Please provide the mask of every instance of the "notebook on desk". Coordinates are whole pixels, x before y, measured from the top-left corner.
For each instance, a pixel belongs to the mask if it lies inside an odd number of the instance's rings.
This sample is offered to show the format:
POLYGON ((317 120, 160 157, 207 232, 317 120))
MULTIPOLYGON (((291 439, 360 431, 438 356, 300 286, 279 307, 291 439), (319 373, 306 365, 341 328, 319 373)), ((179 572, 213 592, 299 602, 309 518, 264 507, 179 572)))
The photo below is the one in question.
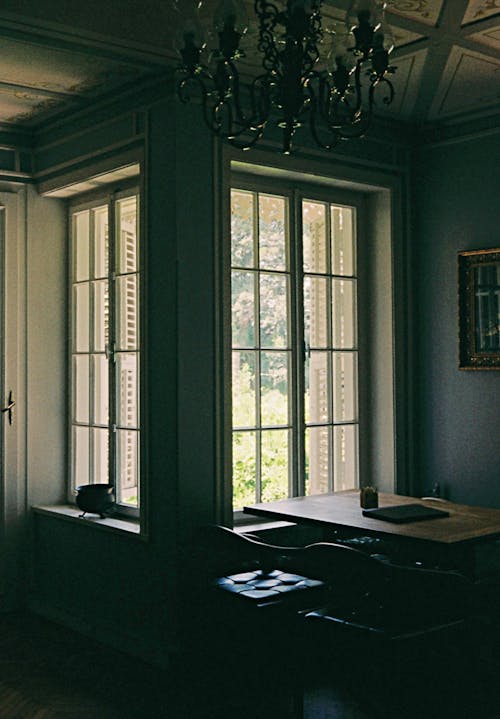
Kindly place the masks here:
POLYGON ((449 516, 449 512, 418 504, 406 504, 370 509, 363 509, 362 514, 367 517, 395 523, 406 523, 440 518, 449 516))

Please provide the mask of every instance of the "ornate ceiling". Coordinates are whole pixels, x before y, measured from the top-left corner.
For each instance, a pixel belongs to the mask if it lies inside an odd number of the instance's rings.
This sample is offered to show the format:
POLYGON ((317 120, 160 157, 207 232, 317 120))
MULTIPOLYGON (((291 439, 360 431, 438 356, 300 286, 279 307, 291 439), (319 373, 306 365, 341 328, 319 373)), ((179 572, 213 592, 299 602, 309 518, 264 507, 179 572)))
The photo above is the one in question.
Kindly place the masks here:
MULTIPOLYGON (((80 0, 63 0, 51 2, 47 0, 3 0, 0 12, 0 125, 35 128, 59 113, 90 104, 97 99, 126 86, 134 85, 149 75, 160 72, 174 61, 172 53, 173 15, 170 3, 159 0, 109 0, 105 3, 94 0, 87 0, 84 10, 80 0)), ((496 114, 500 108, 500 0, 388 0, 388 18, 396 39, 396 47, 391 60, 398 70, 393 77, 396 93, 394 104, 384 111, 396 119, 424 126, 455 123, 473 117, 496 114)), ((324 0, 325 15, 342 22, 349 0, 324 0)), ((217 0, 205 0, 203 10, 209 17, 217 0)), ((258 66, 258 58, 248 51, 247 69, 258 66)), ((250 46, 257 26, 253 19, 245 43, 250 46)), ((253 1, 247 0, 249 18, 253 18, 253 1)))

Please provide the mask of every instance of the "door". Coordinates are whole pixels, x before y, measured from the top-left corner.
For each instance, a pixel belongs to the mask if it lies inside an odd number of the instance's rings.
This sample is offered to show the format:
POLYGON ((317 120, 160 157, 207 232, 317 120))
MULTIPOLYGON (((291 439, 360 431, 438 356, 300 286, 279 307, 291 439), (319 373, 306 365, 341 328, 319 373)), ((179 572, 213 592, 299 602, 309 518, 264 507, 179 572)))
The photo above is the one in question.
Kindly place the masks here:
POLYGON ((2 411, 0 421, 0 611, 9 610, 18 605, 22 590, 22 570, 25 548, 23 529, 26 515, 24 398, 26 351, 26 266, 25 189, 11 192, 0 192, 0 407, 2 411))

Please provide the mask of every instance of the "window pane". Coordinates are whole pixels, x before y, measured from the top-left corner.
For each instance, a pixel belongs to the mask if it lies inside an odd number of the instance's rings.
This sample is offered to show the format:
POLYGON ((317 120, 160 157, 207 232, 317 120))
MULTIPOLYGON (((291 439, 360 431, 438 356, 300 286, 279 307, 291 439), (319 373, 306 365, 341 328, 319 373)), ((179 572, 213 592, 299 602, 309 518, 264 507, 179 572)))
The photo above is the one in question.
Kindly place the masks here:
POLYGON ((329 438, 331 430, 327 427, 311 427, 306 430, 306 472, 305 495, 311 495, 323 493, 330 491, 329 476, 330 478, 330 443, 329 438))
POLYGON ((133 431, 117 430, 117 475, 119 482, 117 502, 133 506, 138 506, 138 474, 139 462, 138 431, 133 431))
POLYGON ((304 277, 304 338, 307 346, 314 348, 325 348, 329 346, 328 337, 328 287, 326 278, 308 277, 304 277))
POLYGON ((333 354, 333 367, 334 407, 334 422, 353 421, 357 420, 357 355, 352 352, 337 352, 333 354))
POLYGON ((231 265, 237 267, 255 267, 254 252, 254 197, 253 193, 240 191, 232 191, 231 196, 231 265))
POLYGON ((255 273, 251 272, 245 272, 233 271, 231 276, 232 278, 232 347, 246 347, 250 348, 255 346, 255 273))
POLYGON ((126 273, 136 272, 138 268, 138 263, 137 259, 138 255, 137 218, 137 202, 136 197, 131 197, 117 202, 117 213, 116 217, 117 225, 117 270, 119 274, 126 273))
POLYGON ((336 275, 345 275, 352 276, 356 274, 355 248, 353 228, 353 208, 331 207, 332 257, 332 273, 336 275))
POLYGON ((104 352, 109 341, 109 295, 108 282, 104 280, 93 283, 94 301, 94 337, 93 350, 97 352, 104 352))
POLYGON ((348 489, 354 489, 357 485, 357 425, 344 425, 334 427, 334 490, 337 491, 348 489))
POLYGON ((260 268, 266 269, 283 270, 287 270, 286 251, 285 198, 274 196, 259 195, 259 251, 260 255, 259 260, 260 268))
POLYGON ((288 409, 289 376, 288 357, 288 352, 261 352, 261 425, 266 426, 281 426, 289 424, 288 409))
POLYGON ((93 462, 94 470, 93 481, 97 483, 108 483, 108 438, 109 434, 107 429, 102 429, 94 428, 92 429, 93 445, 93 462))
POLYGON ((234 432, 232 440, 232 452, 233 500, 233 505, 235 509, 241 509, 244 505, 256 503, 256 432, 234 432))
POLYGON ((334 279, 332 290, 332 312, 333 334, 333 348, 355 348, 357 343, 356 320, 356 280, 340 280, 334 279))
POLYGON ((282 275, 262 273, 260 277, 260 338, 262 347, 284 348, 288 347, 288 278, 282 275))
POLYGON ((71 445, 72 481, 81 483, 96 482, 117 483, 117 501, 138 507, 139 457, 139 304, 139 246, 138 199, 134 196, 97 205, 84 212, 73 213, 72 296, 71 332, 72 342, 72 413, 74 421, 90 427, 73 427, 71 445), (115 349, 112 363, 109 349, 115 349), (110 237, 110 224, 116 228, 110 237))
POLYGON ((89 355, 73 356, 73 420, 80 423, 89 423, 90 404, 89 397, 89 355))
POLYGON ((261 432, 261 501, 266 502, 286 498, 289 493, 289 430, 266 430, 261 432))
POLYGON ((284 498, 293 490, 291 478, 298 472, 299 487, 303 485, 307 493, 319 493, 357 485, 358 400, 357 369, 357 281, 356 276, 355 209, 316 199, 299 200, 295 206, 295 196, 261 194, 256 186, 256 191, 231 190, 232 328, 232 379, 233 433, 233 506, 238 509, 246 503, 284 498), (300 476, 303 468, 295 465, 300 461, 301 442, 305 442, 305 476, 300 476), (303 338, 305 347, 304 365, 298 344, 303 338), (304 398, 297 397, 297 388, 304 386, 304 398), (304 367, 304 377, 297 377, 295 371, 304 367), (296 287, 304 289, 297 297, 296 287), (298 426, 291 426, 297 418, 298 426))
POLYGON ((329 406, 328 365, 328 353, 324 352, 313 351, 308 354, 305 364, 305 419, 306 423, 323 423, 328 422, 330 417, 329 406))
POLYGON ((89 315, 90 311, 89 296, 89 283, 74 286, 73 319, 73 334, 74 350, 77 352, 88 352, 90 349, 90 338, 89 315))
POLYGON ((105 355, 93 355, 93 420, 95 424, 107 425, 109 421, 109 365, 108 360, 105 355))
POLYGON ((137 349, 138 344, 138 280, 136 275, 117 277, 116 284, 117 308, 117 350, 137 349))
POLYGON ((327 249, 326 236, 325 205, 321 203, 316 203, 308 201, 304 201, 302 205, 303 235, 303 264, 305 272, 327 273, 327 249))
POLYGON ((89 484, 91 480, 90 476, 89 455, 90 457, 89 448, 89 428, 83 427, 73 427, 72 456, 73 474, 75 486, 89 484))
POLYGON ((94 210, 94 278, 101 278, 106 277, 108 273, 108 257, 109 253, 108 244, 108 207, 102 207, 94 210))
POLYGON ((74 214, 73 235, 73 275, 74 281, 83 281, 89 279, 90 263, 89 225, 89 211, 74 214))
POLYGON ((233 427, 256 427, 256 358, 255 353, 234 351, 232 355, 233 359, 232 364, 232 407, 233 427))
POLYGON ((136 353, 117 353, 116 358, 116 390, 117 413, 116 422, 121 427, 138 427, 139 406, 138 397, 138 359, 136 353))

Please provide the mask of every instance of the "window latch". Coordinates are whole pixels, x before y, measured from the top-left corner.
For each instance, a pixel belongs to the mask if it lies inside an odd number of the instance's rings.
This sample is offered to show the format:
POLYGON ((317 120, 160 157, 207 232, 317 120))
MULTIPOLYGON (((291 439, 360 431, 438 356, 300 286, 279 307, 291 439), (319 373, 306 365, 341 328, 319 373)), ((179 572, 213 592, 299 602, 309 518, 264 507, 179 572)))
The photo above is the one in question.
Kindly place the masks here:
POLYGON ((8 417, 9 425, 12 425, 12 410, 16 403, 14 399, 13 400, 13 395, 12 390, 10 390, 8 400, 8 404, 0 410, 2 414, 3 413, 8 413, 8 417))
POLYGON ((105 355, 107 360, 113 362, 115 362, 115 354, 116 344, 117 343, 113 342, 111 344, 107 344, 105 348, 105 355))

